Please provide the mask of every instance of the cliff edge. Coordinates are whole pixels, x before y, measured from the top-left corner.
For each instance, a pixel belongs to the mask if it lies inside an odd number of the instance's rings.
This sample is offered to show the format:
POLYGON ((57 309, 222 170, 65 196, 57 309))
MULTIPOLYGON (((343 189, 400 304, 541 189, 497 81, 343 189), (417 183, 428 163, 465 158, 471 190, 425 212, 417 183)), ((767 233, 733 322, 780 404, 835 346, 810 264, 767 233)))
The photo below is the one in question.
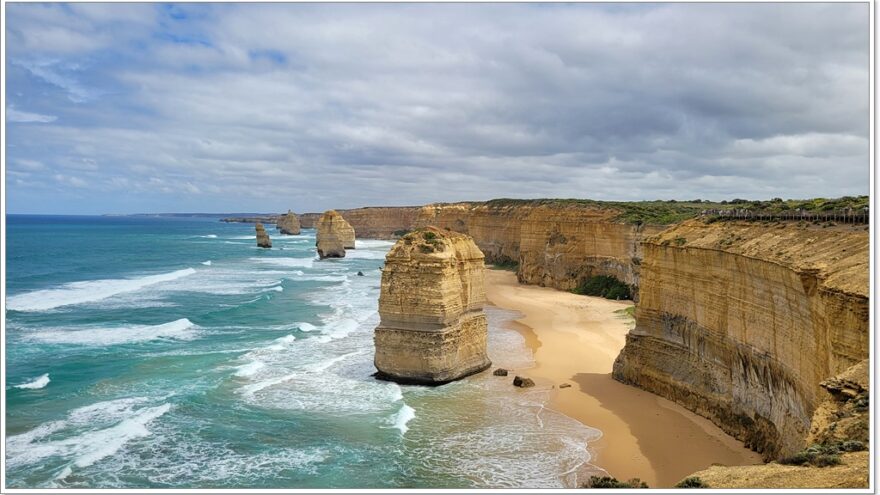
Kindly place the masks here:
POLYGON ((640 297, 636 312, 636 326, 628 335, 625 347, 614 364, 613 378, 664 396, 707 418, 770 460, 803 450, 822 393, 821 382, 868 357, 868 280, 869 238, 864 226, 779 222, 711 221, 697 218, 677 225, 645 241, 640 271, 640 297))

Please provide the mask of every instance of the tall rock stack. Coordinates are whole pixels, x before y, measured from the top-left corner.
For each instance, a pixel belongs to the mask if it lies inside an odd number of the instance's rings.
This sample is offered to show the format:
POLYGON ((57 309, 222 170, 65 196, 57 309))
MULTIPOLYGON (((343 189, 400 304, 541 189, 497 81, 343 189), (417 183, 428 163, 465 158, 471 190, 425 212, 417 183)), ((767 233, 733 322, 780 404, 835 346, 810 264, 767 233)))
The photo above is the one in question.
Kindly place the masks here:
POLYGON ((265 248, 271 248, 272 245, 271 240, 262 223, 256 223, 255 227, 256 231, 256 238, 258 247, 265 248))
POLYGON ((301 232, 301 226, 297 215, 290 210, 288 210, 287 214, 281 215, 276 222, 276 227, 282 234, 289 235, 299 235, 301 232))
POLYGON ((482 308, 485 302, 484 281, 484 255, 468 235, 427 226, 410 233, 398 240, 388 254, 382 276, 379 309, 381 319, 374 336, 377 377, 403 383, 440 384, 456 380, 488 368, 491 364, 487 354, 487 320, 482 308))
POLYGON ((327 210, 318 221, 316 225, 316 245, 319 256, 322 259, 332 257, 345 257, 345 249, 354 249, 355 245, 355 231, 351 226, 339 213, 334 210, 327 210))

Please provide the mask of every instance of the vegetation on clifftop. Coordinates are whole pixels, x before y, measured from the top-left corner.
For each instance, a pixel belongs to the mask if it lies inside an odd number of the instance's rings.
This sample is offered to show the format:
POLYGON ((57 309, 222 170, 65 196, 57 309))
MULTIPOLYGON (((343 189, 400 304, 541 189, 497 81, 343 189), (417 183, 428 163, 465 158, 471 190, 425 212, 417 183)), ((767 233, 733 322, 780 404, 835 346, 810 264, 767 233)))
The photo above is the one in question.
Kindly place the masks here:
POLYGON ((587 199, 520 199, 502 198, 485 201, 485 206, 498 208, 516 206, 588 207, 619 210, 616 219, 623 222, 639 225, 643 224, 662 225, 674 224, 698 216, 705 210, 745 209, 752 211, 763 211, 778 212, 801 209, 809 211, 826 211, 850 208, 854 210, 863 209, 869 205, 869 196, 846 196, 833 199, 820 198, 799 200, 775 198, 769 201, 738 199, 716 202, 698 199, 687 201, 665 200, 628 202, 620 201, 602 201, 587 199))

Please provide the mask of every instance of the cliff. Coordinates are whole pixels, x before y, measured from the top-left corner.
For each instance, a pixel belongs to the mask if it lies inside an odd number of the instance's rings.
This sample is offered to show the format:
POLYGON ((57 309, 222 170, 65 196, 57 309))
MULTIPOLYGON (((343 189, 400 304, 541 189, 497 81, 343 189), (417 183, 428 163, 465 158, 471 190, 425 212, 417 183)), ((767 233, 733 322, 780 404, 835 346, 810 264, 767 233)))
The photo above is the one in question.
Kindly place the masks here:
POLYGON ((639 264, 641 256, 641 239, 661 231, 667 226, 632 223, 621 220, 622 209, 593 203, 563 202, 515 202, 492 201, 484 203, 465 203, 445 205, 431 205, 421 208, 416 225, 431 224, 469 234, 484 253, 488 263, 517 264, 517 277, 520 282, 568 290, 575 288, 586 278, 597 275, 611 275, 630 285, 635 291, 639 282, 639 264))
MULTIPOLYGON (((372 239, 396 239, 415 227, 415 221, 420 208, 416 207, 367 207, 355 209, 336 210, 354 229, 359 238, 372 239)), ((314 228, 321 215, 317 213, 306 213, 298 216, 302 227, 307 228, 314 228)))
POLYGON ((614 366, 613 377, 675 401, 711 420, 770 460, 802 450, 822 393, 820 382, 868 357, 868 233, 863 226, 827 226, 788 222, 714 222, 690 219, 644 241, 640 270, 640 297, 636 312, 636 324, 614 366))
POLYGON ((256 233, 256 238, 257 246, 263 248, 271 248, 272 245, 271 240, 262 223, 256 223, 255 227, 256 233))
MULTIPOLYGON (((698 214, 700 205, 685 203, 607 203, 584 200, 494 200, 486 202, 472 202, 433 204, 420 207, 373 207, 338 211, 350 223, 361 238, 395 238, 413 229, 432 225, 470 235, 483 253, 487 262, 495 264, 516 265, 519 282, 569 290, 575 288, 586 278, 597 275, 611 275, 628 284, 637 294, 641 239, 661 231, 671 222, 682 217, 698 214), (650 214, 658 211, 666 214, 661 216, 650 214)), ((317 224, 318 214, 308 213, 300 216, 301 225, 307 228, 317 224)))
POLYGON ((469 236, 428 226, 408 234, 399 240, 388 253, 382 277, 379 305, 380 322, 375 331, 375 362, 378 377, 406 383, 441 384, 487 369, 491 365, 487 353, 487 321, 482 309, 485 302, 483 255, 469 236))
MULTIPOLYGON (((715 466, 691 475, 700 478, 709 488, 869 488, 870 461, 868 451, 850 452, 843 451, 839 456, 840 464, 827 467, 784 465, 775 463, 759 466, 715 466)), ((836 376, 825 381, 821 385, 825 391, 824 400, 814 414, 808 443, 815 445, 855 446, 866 449, 869 435, 870 416, 869 409, 869 360, 864 360, 836 376)))
POLYGON ((288 210, 287 214, 281 215, 276 222, 276 227, 282 234, 289 235, 299 235, 301 232, 300 222, 298 216, 290 210, 288 210))
POLYGON ((318 254, 321 259, 331 257, 345 257, 345 249, 353 249, 355 246, 355 232, 351 226, 347 223, 339 213, 334 210, 327 210, 319 220, 316 227, 316 245, 318 254))

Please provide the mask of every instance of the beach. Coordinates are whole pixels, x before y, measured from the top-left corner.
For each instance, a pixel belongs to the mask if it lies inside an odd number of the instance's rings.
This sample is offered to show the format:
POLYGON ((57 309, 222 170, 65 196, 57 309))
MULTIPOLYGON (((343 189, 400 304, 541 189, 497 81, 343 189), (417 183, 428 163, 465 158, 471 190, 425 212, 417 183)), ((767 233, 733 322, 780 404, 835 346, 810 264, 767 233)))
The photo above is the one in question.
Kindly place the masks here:
POLYGON ((668 400, 612 379, 611 373, 614 360, 624 345, 626 335, 635 322, 623 310, 632 306, 632 301, 615 301, 579 295, 553 289, 519 284, 513 272, 504 270, 486 270, 486 293, 490 304, 521 313, 523 317, 507 322, 507 326, 520 332, 534 355, 535 367, 512 371, 534 379, 537 388, 552 389, 549 407, 603 432, 602 438, 588 445, 594 456, 590 462, 621 480, 639 478, 651 487, 670 487, 689 474, 716 464, 727 465, 761 464, 760 456, 707 420, 668 400), (559 388, 567 383, 570 388, 559 388))

